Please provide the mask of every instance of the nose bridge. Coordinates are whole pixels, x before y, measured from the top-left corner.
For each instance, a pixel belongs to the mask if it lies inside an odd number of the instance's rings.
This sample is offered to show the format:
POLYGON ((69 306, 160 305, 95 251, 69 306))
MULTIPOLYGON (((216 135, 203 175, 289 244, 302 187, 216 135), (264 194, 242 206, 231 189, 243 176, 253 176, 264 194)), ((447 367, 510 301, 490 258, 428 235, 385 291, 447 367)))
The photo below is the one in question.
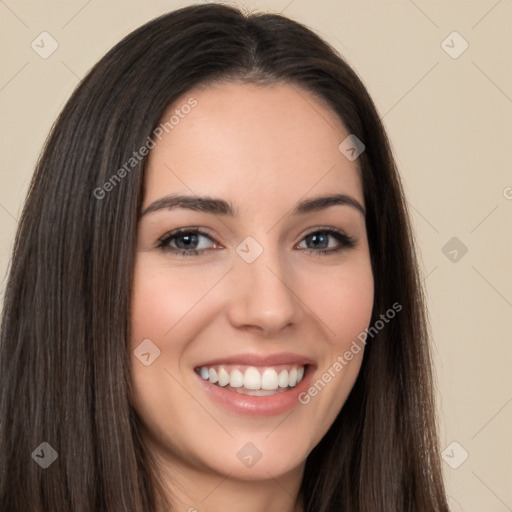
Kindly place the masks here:
POLYGON ((233 302, 231 300, 229 313, 231 322, 236 326, 251 326, 259 328, 267 333, 277 332, 283 328, 298 321, 300 316, 300 303, 293 291, 293 283, 289 282, 293 273, 293 268, 286 265, 275 242, 271 245, 271 236, 266 236, 265 244, 261 244, 251 237, 247 237, 237 248, 237 256, 233 275, 235 291, 233 302))

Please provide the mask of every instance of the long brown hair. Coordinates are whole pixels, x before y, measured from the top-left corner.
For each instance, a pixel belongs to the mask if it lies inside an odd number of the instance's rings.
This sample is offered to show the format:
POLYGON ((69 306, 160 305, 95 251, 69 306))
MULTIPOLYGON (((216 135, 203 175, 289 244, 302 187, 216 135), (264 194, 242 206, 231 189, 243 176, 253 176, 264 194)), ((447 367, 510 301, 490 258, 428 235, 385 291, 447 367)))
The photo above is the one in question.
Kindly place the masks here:
POLYGON ((375 285, 372 325, 395 301, 403 310, 368 343, 358 379, 342 410, 327 434, 308 456, 301 491, 305 512, 448 512, 442 478, 436 433, 434 393, 425 309, 404 196, 388 140, 375 107, 360 79, 336 51, 306 27, 278 14, 244 14, 233 7, 209 4, 190 6, 159 17, 129 34, 95 65, 70 98, 51 131, 33 177, 16 236, 2 318, 0 356, 0 511, 115 512, 155 512, 164 499, 156 466, 142 440, 140 422, 131 404, 130 303, 137 225, 143 190, 145 157, 103 197, 94 194, 143 146, 158 124, 163 112, 176 98, 196 86, 223 80, 263 84, 281 81, 316 95, 338 114, 347 129, 367 146, 359 158, 367 212, 366 221, 375 285), (33 452, 45 441, 59 456, 46 470, 36 464, 33 452))

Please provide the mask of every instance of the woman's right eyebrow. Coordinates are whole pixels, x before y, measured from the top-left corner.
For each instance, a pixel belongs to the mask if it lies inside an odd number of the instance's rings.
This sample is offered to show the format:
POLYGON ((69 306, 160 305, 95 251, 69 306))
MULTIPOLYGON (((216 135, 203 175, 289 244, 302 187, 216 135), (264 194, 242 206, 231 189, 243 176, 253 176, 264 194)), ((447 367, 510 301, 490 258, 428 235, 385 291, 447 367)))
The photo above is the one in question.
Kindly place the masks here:
POLYGON ((192 196, 182 195, 168 195, 158 199, 152 203, 142 212, 141 217, 148 214, 162 209, 169 210, 177 208, 183 208, 219 215, 236 216, 237 212, 233 205, 225 200, 209 197, 192 196))
MULTIPOLYGON (((160 210, 171 210, 177 208, 183 208, 218 215, 222 215, 234 217, 238 215, 237 209, 229 202, 219 198, 182 195, 168 195, 154 201, 142 212, 141 217, 160 210)), ((365 217, 365 208, 354 198, 345 194, 335 194, 333 195, 323 196, 307 199, 299 203, 292 211, 292 215, 298 215, 322 210, 337 205, 345 205, 356 209, 365 217)))

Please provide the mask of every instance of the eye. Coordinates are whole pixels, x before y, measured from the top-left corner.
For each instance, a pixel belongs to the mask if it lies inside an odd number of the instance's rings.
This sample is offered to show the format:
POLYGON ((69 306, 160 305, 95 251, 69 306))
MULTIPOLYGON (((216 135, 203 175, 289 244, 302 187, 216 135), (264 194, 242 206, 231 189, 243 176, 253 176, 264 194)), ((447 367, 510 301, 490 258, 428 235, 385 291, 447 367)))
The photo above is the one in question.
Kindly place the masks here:
POLYGON ((297 247, 304 249, 311 254, 321 254, 325 255, 338 252, 344 249, 355 247, 356 240, 352 237, 347 235, 341 231, 333 228, 322 228, 324 229, 314 231, 305 236, 303 240, 297 247), (303 246, 305 242, 306 247, 303 246))
POLYGON ((174 231, 165 235, 160 239, 158 241, 158 247, 167 252, 172 252, 184 256, 193 256, 198 255, 204 251, 210 249, 218 248, 215 241, 208 235, 197 229, 186 228, 174 231))

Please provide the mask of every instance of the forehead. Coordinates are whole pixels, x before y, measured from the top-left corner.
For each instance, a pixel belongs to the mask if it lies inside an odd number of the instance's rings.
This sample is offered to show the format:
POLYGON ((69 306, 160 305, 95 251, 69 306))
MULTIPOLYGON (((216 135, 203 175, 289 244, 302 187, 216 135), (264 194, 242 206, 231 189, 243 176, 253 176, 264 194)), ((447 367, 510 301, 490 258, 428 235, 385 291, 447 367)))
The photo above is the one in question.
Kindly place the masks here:
POLYGON ((220 83, 210 86, 193 89, 176 100, 161 117, 161 126, 167 126, 151 151, 146 168, 146 194, 149 201, 170 190, 189 193, 240 196, 250 199, 251 195, 271 199, 277 194, 297 199, 308 193, 339 192, 350 193, 362 203, 363 197, 358 162, 349 160, 339 149, 339 144, 350 135, 337 115, 311 94, 295 85, 280 83, 265 86, 237 83, 220 83), (169 121, 172 117, 172 129, 169 121))

